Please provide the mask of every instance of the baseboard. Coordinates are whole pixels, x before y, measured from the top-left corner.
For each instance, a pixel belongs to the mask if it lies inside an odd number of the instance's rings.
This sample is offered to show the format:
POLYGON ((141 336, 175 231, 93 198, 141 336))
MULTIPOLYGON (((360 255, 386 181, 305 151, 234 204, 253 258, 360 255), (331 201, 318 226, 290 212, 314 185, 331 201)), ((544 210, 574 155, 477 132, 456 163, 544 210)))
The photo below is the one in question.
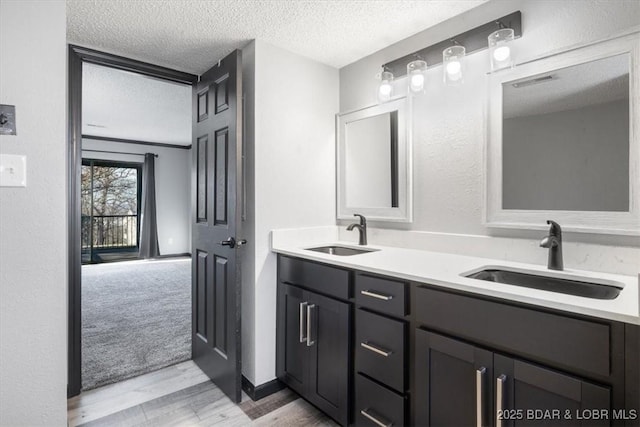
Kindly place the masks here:
POLYGON ((245 376, 242 376, 242 389, 254 402, 268 396, 284 388, 286 386, 277 379, 268 382, 257 386, 257 387, 252 384, 245 376))
POLYGON ((157 257, 155 258, 158 259, 174 258, 185 257, 190 257, 191 255, 191 253, 186 252, 184 253, 174 254, 160 255, 157 257))

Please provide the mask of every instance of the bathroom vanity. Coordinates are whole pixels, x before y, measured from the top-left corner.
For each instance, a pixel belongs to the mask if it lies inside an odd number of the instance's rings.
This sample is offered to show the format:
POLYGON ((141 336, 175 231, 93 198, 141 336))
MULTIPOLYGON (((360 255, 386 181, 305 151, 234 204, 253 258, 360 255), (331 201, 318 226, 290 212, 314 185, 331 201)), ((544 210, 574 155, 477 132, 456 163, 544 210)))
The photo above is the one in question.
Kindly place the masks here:
MULTIPOLYGON (((490 282, 464 277, 464 273, 499 261, 456 255, 396 248, 368 247, 376 250, 347 257, 309 250, 302 246, 274 246, 278 261, 277 378, 343 425, 445 425, 470 426, 569 425, 636 426, 640 421, 640 328, 638 285, 636 277, 579 272, 584 277, 610 281, 624 285, 615 299, 593 299, 490 282)), ((547 274, 543 267, 500 261, 507 268, 529 268, 547 274)), ((570 277, 578 272, 556 273, 570 277)))
MULTIPOLYGON (((342 425, 392 425, 506 427, 528 425, 640 426, 640 302, 637 276, 625 276, 563 269, 560 226, 548 219, 553 217, 569 232, 626 236, 639 236, 640 208, 637 198, 640 172, 639 101, 640 47, 637 30, 602 41, 547 54, 520 63, 516 68, 489 73, 484 158, 483 225, 489 228, 540 230, 553 226, 540 245, 550 250, 548 267, 506 261, 508 253, 500 260, 392 247, 358 246, 348 248, 316 234, 313 239, 279 239, 272 235, 272 250, 278 253, 277 377, 342 425)), ((413 218, 412 122, 414 104, 402 97, 382 104, 337 115, 336 209, 338 222, 360 213, 378 222, 412 222, 413 218)), ((422 225, 401 229, 422 232, 426 219, 457 212, 464 203, 437 210, 438 196, 422 205, 422 225)), ((361 231, 361 244, 366 244, 366 222, 346 226, 361 231)), ((457 194, 476 194, 476 188, 456 186, 457 194)), ((466 253, 485 253, 485 247, 474 246, 466 253)), ((423 176, 414 183, 440 184, 423 176)), ((423 170, 436 167, 423 159, 423 170)), ((405 237, 397 237, 395 244, 405 244, 405 237)), ((459 250, 451 243, 447 251, 459 250)), ((431 151, 434 160, 441 152, 431 151)))

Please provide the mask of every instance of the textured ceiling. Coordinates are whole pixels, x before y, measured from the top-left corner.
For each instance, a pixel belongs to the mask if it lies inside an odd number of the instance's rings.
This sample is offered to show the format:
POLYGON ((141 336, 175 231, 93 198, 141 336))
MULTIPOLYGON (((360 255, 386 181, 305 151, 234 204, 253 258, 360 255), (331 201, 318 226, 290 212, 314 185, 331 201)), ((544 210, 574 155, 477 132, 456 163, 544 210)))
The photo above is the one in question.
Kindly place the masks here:
MULTIPOLYGON (((552 76, 552 80, 518 88, 514 88, 510 83, 504 83, 504 117, 509 118, 544 114, 581 108, 582 107, 621 100, 629 97, 629 56, 625 54, 594 61, 562 69, 549 73, 543 73, 538 76, 552 76)), ((534 76, 522 80, 531 80, 534 76)))
POLYGON ((151 78, 141 75, 106 67, 85 63, 83 65, 82 134, 181 145, 191 145, 191 87, 151 78))
POLYGON ((422 0, 418 1, 392 0, 257 0, 164 1, 157 0, 67 0, 67 37, 69 42, 184 71, 201 74, 234 49, 242 47, 252 39, 259 39, 334 67, 342 67, 387 46, 481 4, 484 0, 422 0))

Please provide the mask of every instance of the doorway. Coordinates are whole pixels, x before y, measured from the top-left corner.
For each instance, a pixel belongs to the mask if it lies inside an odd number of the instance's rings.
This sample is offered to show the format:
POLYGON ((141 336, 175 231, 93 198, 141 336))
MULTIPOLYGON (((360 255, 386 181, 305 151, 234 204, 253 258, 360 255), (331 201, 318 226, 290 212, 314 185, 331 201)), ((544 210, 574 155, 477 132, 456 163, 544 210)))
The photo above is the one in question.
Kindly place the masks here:
MULTIPOLYGON (((148 238, 158 233, 149 233, 149 229, 157 231, 157 217, 144 208, 155 205, 154 177, 154 158, 166 156, 148 152, 116 152, 101 146, 85 149, 83 129, 83 67, 90 65, 99 65, 191 87, 191 108, 185 109, 192 115, 193 143, 190 159, 190 192, 190 203, 178 204, 181 210, 189 213, 192 230, 190 247, 191 295, 191 356, 200 369, 234 402, 240 402, 241 388, 240 289, 239 248, 247 242, 241 238, 242 228, 241 222, 243 177, 242 160, 242 64, 240 51, 234 51, 200 76, 193 75, 77 46, 69 46, 69 195, 69 306, 68 397, 78 395, 82 387, 82 268, 114 264, 88 264, 82 267, 82 212, 81 183, 83 151, 144 156, 142 198, 137 237, 140 255, 158 259, 158 239, 148 238)), ((161 150, 157 143, 110 137, 90 136, 94 141, 154 146, 153 151, 161 150)), ((165 312, 165 306, 151 312, 165 312)), ((96 160, 122 160, 118 159, 91 159, 96 160)))
MULTIPOLYGON (((191 89, 195 76, 75 46, 69 46, 69 217, 69 309, 68 396, 75 396, 85 389, 117 381, 190 358, 191 296, 189 226, 191 89), (108 72, 121 76, 113 79, 113 86, 133 76, 150 84, 169 84, 186 88, 186 102, 181 108, 186 118, 185 128, 189 130, 182 147, 162 141, 145 141, 129 131, 139 123, 145 125, 140 108, 120 104, 116 107, 104 105, 89 109, 82 101, 114 98, 113 87, 100 91, 86 84, 108 72), (165 232, 159 245, 156 236, 154 244, 162 249, 149 256, 154 260, 140 260, 141 239, 148 230, 143 230, 146 204, 147 219, 152 218, 147 207, 160 201, 162 207, 172 204, 166 188, 158 189, 167 182, 171 183, 173 193, 185 195, 185 200, 176 201, 183 213, 183 220, 163 211, 152 220, 157 233, 158 224, 165 232), (137 119, 130 128, 113 119, 128 114, 137 119), (184 222, 185 231, 176 232, 175 227, 162 227, 166 223, 184 222), (100 123, 94 120, 102 107, 102 117, 113 123, 100 123), (177 241, 179 253, 166 246, 168 240, 177 241), (151 191, 145 190, 149 176, 153 177, 151 191), (162 252, 183 257, 164 259, 162 252), (175 172, 176 164, 182 165, 183 172, 175 172), (177 176, 184 175, 182 180, 169 175, 169 170, 177 176), (151 169, 146 158, 152 157, 151 169), (152 199, 142 196, 153 193, 152 199)), ((130 89, 132 99, 137 102, 146 94, 130 89)))
POLYGON ((82 249, 83 262, 81 281, 81 343, 82 391, 118 382, 188 360, 191 356, 191 275, 189 238, 191 234, 189 211, 191 181, 191 86, 148 77, 137 73, 94 64, 84 64, 82 88, 82 157, 81 180, 82 249))

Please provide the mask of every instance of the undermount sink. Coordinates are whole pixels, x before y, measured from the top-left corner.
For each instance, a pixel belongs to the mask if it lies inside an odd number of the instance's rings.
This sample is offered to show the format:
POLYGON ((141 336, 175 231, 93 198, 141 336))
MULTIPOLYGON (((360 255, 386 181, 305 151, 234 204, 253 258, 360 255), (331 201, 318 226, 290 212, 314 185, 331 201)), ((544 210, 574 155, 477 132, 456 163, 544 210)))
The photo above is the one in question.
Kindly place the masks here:
POLYGON ((543 274, 542 272, 503 268, 491 266, 492 267, 484 267, 478 270, 462 274, 462 276, 475 279, 554 292, 589 298, 609 300, 615 299, 618 296, 624 285, 620 283, 611 281, 578 276, 559 277, 543 274))
POLYGON ((344 256, 348 256, 377 251, 373 249, 366 249, 346 247, 344 246, 330 245, 332 246, 324 246, 306 249, 308 250, 325 253, 332 255, 344 256))

